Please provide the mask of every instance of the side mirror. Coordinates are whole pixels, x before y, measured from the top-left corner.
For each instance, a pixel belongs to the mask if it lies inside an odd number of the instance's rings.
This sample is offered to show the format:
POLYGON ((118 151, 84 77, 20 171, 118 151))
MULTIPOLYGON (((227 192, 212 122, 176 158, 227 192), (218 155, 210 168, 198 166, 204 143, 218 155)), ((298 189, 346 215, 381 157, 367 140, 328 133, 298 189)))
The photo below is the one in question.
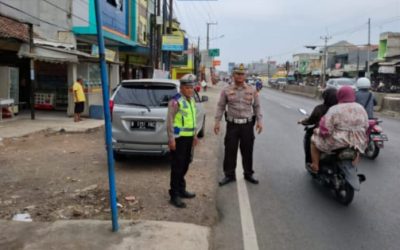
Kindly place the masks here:
POLYGON ((201 102, 207 102, 209 100, 208 96, 202 96, 201 98, 201 102))
POLYGON ((304 115, 308 115, 307 111, 305 109, 299 108, 298 111, 304 115))

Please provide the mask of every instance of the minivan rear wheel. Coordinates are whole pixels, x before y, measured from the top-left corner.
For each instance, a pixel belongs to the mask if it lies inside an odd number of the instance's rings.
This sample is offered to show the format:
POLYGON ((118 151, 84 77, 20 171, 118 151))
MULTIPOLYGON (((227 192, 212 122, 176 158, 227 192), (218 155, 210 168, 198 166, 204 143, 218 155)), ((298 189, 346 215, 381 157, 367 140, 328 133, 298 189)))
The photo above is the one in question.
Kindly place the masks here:
POLYGON ((115 150, 113 150, 114 161, 115 160, 117 162, 122 161, 124 159, 124 155, 123 154, 118 152, 115 150))

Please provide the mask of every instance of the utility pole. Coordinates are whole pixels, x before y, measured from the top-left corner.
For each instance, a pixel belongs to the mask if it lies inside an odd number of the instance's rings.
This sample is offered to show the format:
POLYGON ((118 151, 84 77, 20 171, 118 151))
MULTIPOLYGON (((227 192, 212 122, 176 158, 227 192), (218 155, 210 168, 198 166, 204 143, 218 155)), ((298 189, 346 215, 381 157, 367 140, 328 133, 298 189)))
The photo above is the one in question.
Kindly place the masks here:
POLYGON ((212 25, 216 25, 219 23, 214 22, 216 23, 206 23, 207 25, 207 33, 206 42, 207 40, 206 47, 207 52, 208 54, 209 46, 209 40, 210 42, 209 35, 209 26, 212 25))
POLYGON ((196 60, 195 58, 196 71, 195 74, 196 74, 198 81, 202 80, 200 74, 201 70, 200 72, 200 63, 201 59, 200 48, 200 37, 199 35, 197 42, 197 49, 195 55, 196 60))
POLYGON ((153 15, 151 19, 150 43, 151 57, 151 64, 153 72, 156 67, 156 48, 157 50, 156 41, 156 35, 157 25, 156 21, 157 17, 157 4, 155 0, 153 3, 154 4, 153 9, 153 15))
POLYGON ((101 73, 102 90, 104 118, 105 122, 105 136, 107 155, 108 166, 109 182, 110 204, 111 209, 112 229, 113 232, 117 232, 119 228, 118 221, 118 214, 117 201, 116 188, 115 177, 114 162, 112 144, 112 135, 111 116, 109 102, 109 89, 107 68, 105 56, 105 49, 103 32, 102 11, 101 0, 96 0, 94 3, 95 6, 96 20, 97 38, 99 50, 99 57, 101 73))
POLYGON ((155 15, 156 14, 157 15, 156 20, 156 48, 155 53, 156 51, 155 58, 155 66, 158 70, 160 67, 160 63, 161 52, 160 54, 161 48, 161 37, 160 26, 157 22, 157 18, 160 18, 161 16, 161 0, 157 0, 156 5, 157 6, 155 15))
MULTIPOLYGON (((34 107, 35 103, 35 89, 36 85, 35 74, 35 64, 33 58, 30 58, 30 106, 31 120, 35 120, 35 111, 34 107)), ((30 53, 33 54, 33 48, 34 44, 33 39, 33 24, 28 24, 29 26, 29 45, 30 53)))
MULTIPOLYGON (((168 34, 172 34, 173 32, 172 28, 173 12, 173 0, 169 0, 169 25, 168 34)), ((170 73, 171 78, 172 78, 172 74, 171 69, 172 69, 171 60, 171 51, 168 51, 167 68, 170 73)))
POLYGON ((370 39, 371 23, 371 18, 369 18, 368 21, 368 36, 367 53, 367 61, 366 65, 367 69, 366 68, 367 72, 367 73, 366 77, 370 78, 370 64, 369 66, 370 60, 370 39))
MULTIPOLYGON (((217 25, 218 23, 214 22, 216 23, 208 23, 207 21, 206 25, 207 23, 207 30, 206 43, 206 47, 207 59, 210 59, 209 54, 209 45, 210 41, 209 34, 209 26, 212 25, 217 25)), ((212 72, 212 66, 213 68, 211 60, 207 60, 210 65, 209 64, 210 68, 210 72, 212 72)), ((211 74, 212 76, 212 73, 211 74)))
POLYGON ((268 81, 270 77, 270 58, 272 57, 268 56, 267 63, 267 71, 268 81))
POLYGON ((321 35, 321 39, 325 40, 324 41, 324 48, 323 65, 323 70, 322 74, 323 74, 321 78, 321 86, 324 86, 326 78, 326 71, 328 58, 327 57, 327 46, 328 40, 329 40, 333 37, 329 36, 326 36, 322 37, 321 35))

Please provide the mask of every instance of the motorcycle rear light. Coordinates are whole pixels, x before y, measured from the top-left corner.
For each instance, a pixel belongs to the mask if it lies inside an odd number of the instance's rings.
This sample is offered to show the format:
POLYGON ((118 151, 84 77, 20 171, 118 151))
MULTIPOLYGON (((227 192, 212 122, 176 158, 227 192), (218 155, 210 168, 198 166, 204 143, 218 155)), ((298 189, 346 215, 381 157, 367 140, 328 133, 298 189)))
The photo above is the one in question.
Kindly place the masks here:
POLYGON ((373 125, 372 131, 380 133, 383 131, 381 127, 377 125, 375 125, 374 127, 373 125))

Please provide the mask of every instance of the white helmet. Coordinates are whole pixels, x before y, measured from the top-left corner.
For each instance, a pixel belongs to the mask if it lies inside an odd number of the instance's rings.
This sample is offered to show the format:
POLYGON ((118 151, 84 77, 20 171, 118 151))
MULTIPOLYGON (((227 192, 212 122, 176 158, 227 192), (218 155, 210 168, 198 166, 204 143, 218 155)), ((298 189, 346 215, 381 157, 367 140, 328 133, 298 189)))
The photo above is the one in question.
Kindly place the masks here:
POLYGON ((369 79, 365 77, 364 77, 357 79, 356 85, 357 89, 369 89, 371 87, 371 83, 369 79))

